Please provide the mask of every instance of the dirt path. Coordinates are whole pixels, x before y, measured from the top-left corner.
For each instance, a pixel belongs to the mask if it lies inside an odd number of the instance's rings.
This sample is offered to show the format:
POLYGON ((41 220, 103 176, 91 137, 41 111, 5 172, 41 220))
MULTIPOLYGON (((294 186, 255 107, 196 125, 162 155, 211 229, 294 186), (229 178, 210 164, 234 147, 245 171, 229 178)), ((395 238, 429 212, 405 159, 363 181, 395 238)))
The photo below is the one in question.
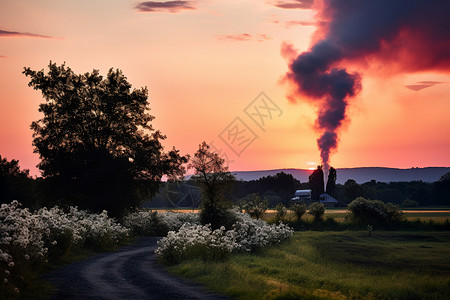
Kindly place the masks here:
POLYGON ((229 299, 226 297, 209 292, 200 286, 169 274, 157 263, 155 252, 158 238, 147 237, 139 240, 137 244, 124 247, 116 252, 104 253, 80 262, 74 263, 63 268, 49 273, 45 278, 59 289, 50 299, 125 299, 129 300, 136 299, 229 299))

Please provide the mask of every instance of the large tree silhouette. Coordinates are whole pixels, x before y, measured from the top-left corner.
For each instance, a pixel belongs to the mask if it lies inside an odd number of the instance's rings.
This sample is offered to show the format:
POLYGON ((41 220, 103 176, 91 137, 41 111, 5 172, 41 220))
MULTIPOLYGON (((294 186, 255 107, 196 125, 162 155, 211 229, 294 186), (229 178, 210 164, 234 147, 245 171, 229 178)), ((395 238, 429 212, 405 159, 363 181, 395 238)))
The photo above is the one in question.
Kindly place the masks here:
POLYGON ((324 192, 324 175, 323 171, 322 166, 318 166, 309 177, 309 183, 311 190, 312 196, 311 196, 313 200, 318 200, 320 195, 324 192))
POLYGON ((335 168, 331 167, 330 166, 328 178, 326 186, 326 193, 335 198, 337 198, 336 182, 337 178, 337 173, 335 168))
POLYGON ((41 91, 46 102, 39 105, 39 111, 43 113, 43 118, 32 123, 35 152, 39 153, 41 161, 38 166, 44 178, 51 182, 57 199, 96 211, 107 209, 113 216, 119 216, 126 210, 134 208, 157 191, 163 174, 173 178, 183 175, 182 164, 188 161, 175 148, 165 153, 161 141, 166 137, 153 128, 151 122, 154 117, 149 114, 148 92, 147 88, 133 89, 121 71, 110 69, 105 79, 100 75, 98 70, 83 74, 76 74, 68 67, 50 62, 48 74, 25 67, 23 74, 31 78, 29 86, 41 91))

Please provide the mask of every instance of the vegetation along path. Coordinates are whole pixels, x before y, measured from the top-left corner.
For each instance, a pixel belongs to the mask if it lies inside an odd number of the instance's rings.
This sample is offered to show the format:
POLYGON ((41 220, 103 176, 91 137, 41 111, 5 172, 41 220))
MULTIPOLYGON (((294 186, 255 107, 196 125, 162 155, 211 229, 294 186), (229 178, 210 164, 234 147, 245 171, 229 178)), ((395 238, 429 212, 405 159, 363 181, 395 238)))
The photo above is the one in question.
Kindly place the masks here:
POLYGON ((54 271, 48 274, 45 278, 56 287, 57 291, 52 295, 51 299, 228 299, 224 296, 218 295, 208 291, 201 286, 189 282, 169 274, 157 263, 155 252, 158 238, 152 237, 141 238, 135 245, 123 247, 116 252, 103 253, 82 261, 71 264, 59 270, 54 271))

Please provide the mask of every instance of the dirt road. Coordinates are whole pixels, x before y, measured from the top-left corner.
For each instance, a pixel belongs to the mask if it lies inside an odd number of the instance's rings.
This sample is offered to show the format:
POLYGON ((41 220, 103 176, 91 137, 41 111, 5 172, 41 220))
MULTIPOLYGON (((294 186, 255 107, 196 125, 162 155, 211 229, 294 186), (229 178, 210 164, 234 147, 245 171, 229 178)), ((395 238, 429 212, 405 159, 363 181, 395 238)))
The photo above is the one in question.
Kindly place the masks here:
POLYGON ((166 273, 157 262, 155 252, 158 238, 148 237, 139 240, 137 244, 121 248, 119 251, 100 254, 83 261, 77 262, 50 273, 46 276, 47 280, 57 287, 58 291, 50 299, 125 299, 129 300, 136 299, 229 299, 229 298, 209 292, 201 286, 166 273))

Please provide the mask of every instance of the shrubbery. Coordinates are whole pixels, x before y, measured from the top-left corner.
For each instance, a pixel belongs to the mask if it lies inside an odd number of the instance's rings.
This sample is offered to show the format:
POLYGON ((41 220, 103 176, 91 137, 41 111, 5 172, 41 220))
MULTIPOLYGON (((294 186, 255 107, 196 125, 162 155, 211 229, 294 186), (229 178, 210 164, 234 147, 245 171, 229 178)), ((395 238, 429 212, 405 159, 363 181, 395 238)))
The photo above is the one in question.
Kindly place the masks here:
POLYGON ((398 206, 391 203, 384 203, 378 200, 368 200, 362 197, 359 197, 354 200, 348 205, 348 209, 351 214, 349 216, 351 221, 358 224, 370 225, 379 224, 384 224, 395 223, 401 221, 403 213, 398 206))
POLYGON ((318 202, 314 202, 310 204, 309 209, 309 213, 313 216, 315 221, 323 220, 321 219, 323 218, 325 211, 325 207, 323 203, 318 202))
POLYGON ((307 207, 306 203, 302 202, 303 203, 295 203, 290 206, 290 210, 292 210, 295 214, 297 218, 298 221, 300 221, 302 217, 307 211, 307 207))
POLYGON ((195 213, 177 213, 171 212, 161 213, 146 211, 138 211, 140 212, 131 213, 126 216, 123 221, 123 225, 132 230, 133 233, 137 235, 158 236, 165 236, 170 231, 175 231, 181 228, 181 226, 187 223, 194 224, 199 224, 199 215, 195 213))
POLYGON ((21 208, 17 201, 13 201, 9 204, 2 204, 0 208, 0 269, 2 289, 7 294, 18 294, 25 281, 24 274, 46 262, 48 258, 55 260, 68 253, 72 247, 88 247, 97 250, 109 250, 115 248, 129 236, 129 230, 108 217, 106 210, 99 214, 90 214, 72 207, 67 214, 57 207, 49 209, 43 208, 33 214, 26 208, 21 208))
POLYGON ((275 225, 269 225, 265 221, 252 219, 248 214, 241 213, 229 210, 229 213, 235 216, 236 221, 231 230, 227 230, 223 226, 213 231, 209 225, 184 224, 179 231, 173 231, 169 232, 168 236, 162 239, 158 242, 159 248, 155 251, 163 262, 170 263, 176 263, 188 258, 221 259, 225 258, 231 252, 243 251, 247 252, 254 251, 265 246, 278 243, 292 235, 294 231, 288 226, 283 224, 275 225))
POLYGON ((263 199, 259 196, 256 194, 248 194, 244 199, 243 208, 245 211, 247 213, 252 217, 259 219, 262 217, 267 209, 269 204, 267 199, 263 199))

